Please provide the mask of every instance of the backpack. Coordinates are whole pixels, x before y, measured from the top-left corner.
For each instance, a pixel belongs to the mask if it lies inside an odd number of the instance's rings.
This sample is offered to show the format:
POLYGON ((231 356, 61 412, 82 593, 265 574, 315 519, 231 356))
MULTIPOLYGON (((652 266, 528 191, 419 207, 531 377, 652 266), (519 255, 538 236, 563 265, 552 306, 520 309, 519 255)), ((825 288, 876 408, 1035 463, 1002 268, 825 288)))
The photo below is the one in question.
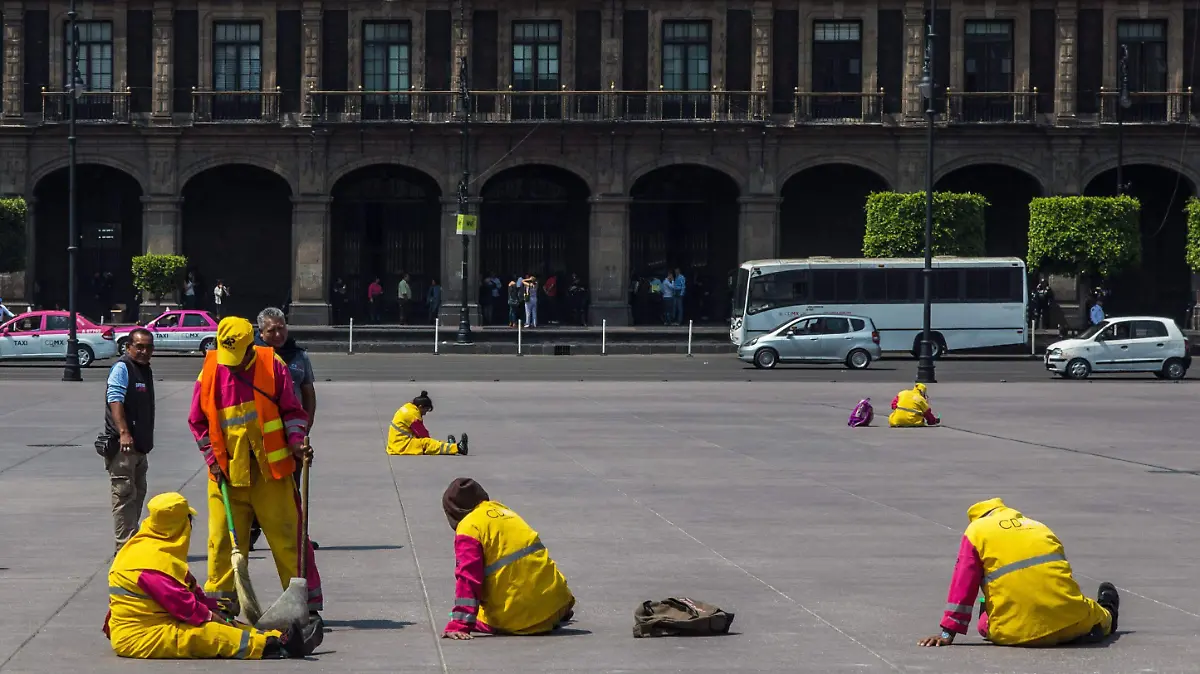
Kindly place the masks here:
POLYGON ((684 597, 670 597, 661 601, 646 601, 635 609, 633 633, 634 638, 640 638, 670 636, 710 636, 728 633, 735 615, 710 604, 684 597))
POLYGON ((869 426, 874 417, 873 408, 869 397, 860 401, 851 413, 848 420, 848 426, 852 427, 869 426))

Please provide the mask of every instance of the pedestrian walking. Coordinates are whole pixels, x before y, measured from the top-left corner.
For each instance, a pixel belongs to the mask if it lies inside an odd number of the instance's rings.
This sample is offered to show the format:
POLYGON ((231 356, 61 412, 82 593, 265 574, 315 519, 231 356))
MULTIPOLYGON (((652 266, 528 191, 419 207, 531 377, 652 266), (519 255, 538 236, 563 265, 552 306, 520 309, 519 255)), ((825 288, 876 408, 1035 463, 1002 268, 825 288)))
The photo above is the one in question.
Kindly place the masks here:
POLYGON ((230 296, 230 292, 227 286, 225 286, 222 279, 218 279, 213 291, 215 313, 218 320, 224 318, 224 300, 230 296))
POLYGON ((427 294, 428 321, 433 324, 439 315, 442 302, 442 288, 437 279, 433 279, 427 294))
POLYGON ((153 333, 139 326, 131 331, 125 352, 109 371, 106 388, 105 431, 97 441, 97 449, 102 452, 110 479, 114 528, 115 552, 119 552, 128 540, 137 532, 147 492, 146 482, 148 463, 147 456, 154 444, 155 406, 153 373, 150 364, 154 349, 153 333))
POLYGON ((408 314, 412 298, 412 292, 409 274, 404 273, 398 285, 398 321, 401 325, 406 324, 408 314))

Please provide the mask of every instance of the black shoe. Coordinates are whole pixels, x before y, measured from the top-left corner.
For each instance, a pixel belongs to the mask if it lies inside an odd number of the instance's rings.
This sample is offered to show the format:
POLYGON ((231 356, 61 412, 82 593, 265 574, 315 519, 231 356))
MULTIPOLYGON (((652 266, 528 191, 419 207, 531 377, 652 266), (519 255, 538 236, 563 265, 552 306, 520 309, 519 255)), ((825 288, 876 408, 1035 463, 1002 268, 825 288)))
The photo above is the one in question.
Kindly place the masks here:
POLYGON ((283 648, 289 658, 299 659, 311 655, 321 644, 323 640, 323 622, 319 617, 315 620, 310 619, 309 626, 303 626, 299 623, 295 623, 290 627, 281 640, 283 648))
POLYGON ((1119 594, 1115 586, 1109 582, 1104 582, 1100 584, 1097 595, 1097 603, 1110 612, 1112 620, 1110 633, 1115 633, 1118 628, 1118 619, 1120 599, 1119 594))
POLYGON ((310 539, 310 543, 314 551, 320 549, 320 547, 319 543, 314 540, 310 539))
POLYGON ((249 545, 249 551, 255 551, 255 545, 261 536, 262 532, 261 528, 257 526, 257 521, 251 529, 249 545))
POLYGON ((283 643, 279 637, 272 636, 268 636, 262 654, 262 659, 283 659, 290 656, 284 649, 283 643))
POLYGON ((458 443, 458 450, 461 455, 468 455, 468 435, 464 432, 461 437, 461 439, 458 443))
POLYGON ((447 436, 447 443, 450 444, 456 444, 457 442, 456 437, 452 434, 447 436))

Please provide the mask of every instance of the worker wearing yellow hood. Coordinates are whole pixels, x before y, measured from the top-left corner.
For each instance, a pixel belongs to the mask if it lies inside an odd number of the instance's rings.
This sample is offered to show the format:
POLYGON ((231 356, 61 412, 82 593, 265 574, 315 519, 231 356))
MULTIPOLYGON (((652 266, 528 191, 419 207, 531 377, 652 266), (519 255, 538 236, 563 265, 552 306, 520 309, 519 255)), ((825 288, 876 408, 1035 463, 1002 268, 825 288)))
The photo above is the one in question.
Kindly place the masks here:
POLYGON ((222 614, 216 600, 205 595, 188 569, 187 560, 195 512, 180 493, 165 493, 154 497, 148 504, 149 515, 141 524, 139 530, 119 551, 108 574, 110 609, 103 628, 117 656, 146 659, 225 658, 248 659, 306 657, 319 645, 321 635, 305 634, 298 625, 285 634, 275 631, 260 632, 247 625, 236 623, 222 614))
POLYGON ((889 417, 889 427, 910 427, 935 426, 940 424, 940 420, 933 412, 930 405, 929 397, 925 384, 916 383, 912 389, 901 391, 893 400, 891 406, 892 411, 889 417))
POLYGON ((981 636, 995 644, 1013 646, 1051 646, 1077 642, 1095 643, 1108 637, 1117 627, 1119 596, 1114 584, 1105 582, 1100 585, 1096 602, 1083 596, 1073 576, 1061 542, 1047 526, 1005 505, 1001 499, 995 498, 972 505, 968 510, 969 523, 961 542, 955 571, 951 582, 939 636, 928 637, 918 642, 922 646, 945 646, 953 643, 955 635, 966 633, 979 589, 984 590, 978 628, 981 636))

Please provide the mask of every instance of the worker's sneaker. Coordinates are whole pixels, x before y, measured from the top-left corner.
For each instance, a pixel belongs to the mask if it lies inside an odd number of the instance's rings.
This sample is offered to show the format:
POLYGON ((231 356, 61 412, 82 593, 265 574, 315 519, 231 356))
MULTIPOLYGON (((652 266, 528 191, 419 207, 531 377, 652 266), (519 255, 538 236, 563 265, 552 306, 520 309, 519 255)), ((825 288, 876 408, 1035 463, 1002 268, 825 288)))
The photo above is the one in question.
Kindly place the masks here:
POLYGON ((1118 618, 1120 599, 1119 594, 1115 586, 1109 582, 1104 582, 1100 584, 1097 595, 1097 603, 1102 607, 1109 611, 1112 619, 1111 624, 1111 633, 1115 633, 1118 628, 1118 618))
POLYGON ((461 437, 461 439, 458 443, 458 449, 460 455, 468 455, 468 435, 464 432, 461 437))
POLYGON ((294 623, 280 639, 284 650, 290 658, 303 658, 312 654, 321 644, 323 640, 323 622, 310 620, 309 626, 303 626, 299 623, 294 623))
POLYGON ((262 531, 256 520, 253 522, 250 533, 250 539, 248 549, 248 551, 255 551, 255 545, 261 536, 262 535, 262 531))
POLYGON ((284 650, 282 641, 280 637, 272 636, 267 636, 262 655, 262 659, 283 659, 288 657, 288 653, 284 650))
POLYGON ((447 436, 447 443, 450 444, 456 444, 457 442, 456 437, 452 434, 447 436))

